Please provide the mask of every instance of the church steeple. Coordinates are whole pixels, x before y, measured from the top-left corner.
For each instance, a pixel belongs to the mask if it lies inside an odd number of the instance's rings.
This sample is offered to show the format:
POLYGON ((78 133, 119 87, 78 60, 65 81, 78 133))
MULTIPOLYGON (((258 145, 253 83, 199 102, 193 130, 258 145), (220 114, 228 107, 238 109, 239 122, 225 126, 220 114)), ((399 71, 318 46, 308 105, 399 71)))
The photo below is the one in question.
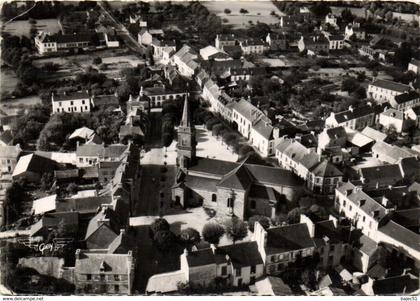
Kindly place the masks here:
POLYGON ((189 106, 188 96, 186 95, 185 97, 182 118, 178 130, 177 156, 177 160, 179 165, 182 169, 187 169, 195 161, 196 155, 196 150, 195 129, 191 121, 189 106))
POLYGON ((183 110, 182 119, 180 123, 180 127, 191 127, 190 116, 189 108, 188 97, 189 96, 185 95, 184 105, 183 110))

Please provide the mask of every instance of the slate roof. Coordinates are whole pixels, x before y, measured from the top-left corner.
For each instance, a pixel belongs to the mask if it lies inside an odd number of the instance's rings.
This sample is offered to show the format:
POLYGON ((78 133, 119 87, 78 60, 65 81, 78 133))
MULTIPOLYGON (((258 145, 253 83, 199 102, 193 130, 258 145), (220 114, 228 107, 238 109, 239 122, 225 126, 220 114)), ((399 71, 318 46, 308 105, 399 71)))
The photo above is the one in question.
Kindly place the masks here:
POLYGON ((401 120, 404 120, 404 113, 395 109, 390 108, 380 114, 382 115, 390 117, 401 120))
POLYGON ((399 161, 399 165, 402 170, 404 178, 408 178, 413 176, 418 177, 420 176, 420 158, 412 157, 406 157, 408 158, 403 158, 399 161))
POLYGON ((255 120, 262 115, 263 115, 263 112, 261 111, 253 105, 248 101, 244 99, 239 100, 241 101, 235 103, 233 110, 237 111, 240 114, 246 119, 251 122, 255 120))
POLYGON ((415 66, 420 67, 420 60, 418 60, 414 58, 412 58, 410 62, 410 64, 417 65, 415 66))
POLYGON ((326 129, 326 132, 329 138, 332 139, 338 139, 342 138, 347 137, 346 132, 344 128, 345 127, 340 126, 339 127, 331 128, 326 129))
POLYGON ((327 160, 324 160, 318 164, 310 169, 310 172, 314 174, 317 177, 325 177, 323 178, 330 177, 335 177, 342 176, 343 174, 335 165, 331 163, 327 160))
POLYGON ((205 190, 208 191, 215 192, 217 191, 217 187, 216 187, 219 182, 219 180, 218 179, 214 179, 203 177, 187 175, 185 179, 184 180, 184 184, 191 189, 205 190))
POLYGON ((380 204, 372 198, 359 187, 356 186, 350 182, 346 182, 337 188, 339 192, 343 194, 347 193, 347 199, 364 211, 368 215, 375 213, 375 219, 380 220, 387 214, 387 210, 380 204))
POLYGON ((250 191, 249 196, 254 198, 263 199, 271 201, 276 201, 280 199, 280 195, 277 191, 270 187, 266 186, 256 185, 252 185, 250 191))
POLYGON ((310 236, 306 223, 297 223, 299 224, 294 224, 267 229, 267 242, 266 251, 267 255, 299 250, 314 247, 314 242, 310 236))
POLYGON ((89 222, 86 232, 85 239, 87 239, 103 225, 106 223, 99 223, 99 221, 107 219, 108 221, 106 224, 106 226, 112 230, 115 234, 119 234, 120 232, 120 227, 121 225, 116 213, 112 209, 108 208, 102 208, 101 211, 96 214, 89 222))
POLYGON ((238 268, 254 266, 263 264, 263 261, 259 252, 257 243, 254 241, 246 242, 223 246, 216 248, 216 254, 223 255, 228 255, 231 261, 234 268, 238 268))
POLYGON ((253 124, 252 129, 258 133, 263 137, 268 140, 272 140, 273 138, 273 132, 274 128, 271 124, 271 121, 265 116, 261 116, 261 117, 257 122, 253 124))
POLYGON ((0 141, 1 141, 5 144, 7 145, 11 143, 13 139, 13 136, 10 130, 7 130, 0 133, 0 141))
POLYGON ((77 198, 71 198, 63 200, 56 201, 56 212, 76 211, 80 213, 96 213, 99 207, 103 204, 110 204, 112 200, 111 195, 104 195, 100 196, 93 197, 77 198))
POLYGON ((342 241, 342 236, 339 230, 334 226, 334 222, 331 220, 326 220, 319 222, 315 223, 314 240, 314 241, 317 246, 317 247, 325 245, 325 240, 323 239, 327 236, 329 243, 338 243, 342 241))
POLYGON ((375 109, 374 107, 369 105, 364 105, 366 106, 359 106, 350 110, 348 110, 337 113, 334 114, 335 118, 336 119, 338 123, 341 123, 351 120, 372 114, 374 114, 376 110, 375 109))
POLYGON ((59 180, 68 179, 77 179, 79 176, 79 170, 76 168, 72 169, 58 170, 54 171, 54 177, 59 180))
POLYGON ((359 170, 362 177, 369 183, 388 183, 388 181, 392 181, 395 183, 403 179, 403 176, 399 167, 396 163, 391 165, 386 165, 370 167, 362 168, 359 170))
POLYGON ((413 293, 419 289, 419 283, 418 278, 413 278, 409 275, 402 275, 404 276, 399 276, 382 279, 374 281, 372 288, 375 295, 400 295, 413 293))
POLYGON ((117 274, 124 275, 129 273, 131 267, 129 263, 129 256, 125 254, 94 253, 81 251, 78 259, 76 259, 75 268, 75 273, 80 274, 97 274, 101 271, 101 267, 104 267, 104 273, 117 274))
POLYGON ((420 251, 420 235, 419 235, 412 231, 402 226, 391 220, 377 230, 389 236, 395 240, 417 251, 420 251))
POLYGON ((212 249, 210 248, 206 248, 208 249, 203 249, 191 252, 189 252, 187 256, 186 256, 188 264, 191 267, 203 266, 208 265, 214 264, 216 263, 214 254, 212 249))
POLYGON ((54 102, 61 101, 74 100, 81 99, 90 98, 89 94, 85 91, 81 91, 79 92, 74 92, 63 94, 54 94, 53 96, 53 100, 54 102))
POLYGON ((234 34, 218 34, 217 37, 220 41, 232 41, 236 40, 236 38, 234 34))
POLYGON ((404 227, 411 228, 417 228, 417 230, 420 226, 420 208, 414 208, 410 209, 400 210, 394 212, 392 216, 392 220, 400 225, 404 227))
POLYGON ((396 103, 400 104, 416 99, 420 98, 420 94, 415 91, 411 91, 395 96, 395 98, 394 98, 396 103))
POLYGON ((243 163, 237 167, 227 174, 223 176, 221 180, 218 184, 218 186, 222 187, 235 189, 244 190, 244 191, 248 189, 253 181, 253 179, 248 170, 244 165, 244 163, 243 163))
MULTIPOLYGON (((43 228, 56 227, 61 223, 65 226, 71 227, 73 228, 77 228, 79 220, 78 212, 61 212, 57 213, 47 213, 35 224, 31 228, 31 236, 35 235, 40 230, 43 228)), ((72 229, 73 231, 76 229, 72 229)))
POLYGON ((133 136, 135 135, 144 136, 144 134, 140 127, 138 126, 134 126, 131 124, 127 125, 124 125, 120 126, 119 136, 127 136, 129 135, 133 136))
POLYGON ((370 84, 381 88, 390 90, 402 93, 405 92, 410 91, 410 87, 407 85, 392 81, 379 79, 370 84))

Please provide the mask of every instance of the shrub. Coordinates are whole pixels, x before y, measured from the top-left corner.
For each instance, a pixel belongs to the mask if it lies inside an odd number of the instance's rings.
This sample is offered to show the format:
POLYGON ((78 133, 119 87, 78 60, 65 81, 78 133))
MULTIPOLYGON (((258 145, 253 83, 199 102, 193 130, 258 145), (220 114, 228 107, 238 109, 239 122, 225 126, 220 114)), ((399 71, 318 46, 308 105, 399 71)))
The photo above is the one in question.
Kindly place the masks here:
POLYGON ((169 223, 165 220, 167 219, 159 218, 158 218, 150 225, 150 229, 153 235, 154 236, 157 232, 162 231, 169 231, 170 227, 169 223))
POLYGON ((270 226, 270 220, 268 217, 259 215, 255 215, 251 217, 250 217, 248 221, 248 225, 250 230, 251 230, 253 233, 254 229, 255 222, 259 222, 264 229, 268 229, 270 226))
POLYGON ((94 63, 92 64, 99 65, 102 63, 102 59, 99 57, 95 57, 92 62, 94 63))
POLYGON ((212 118, 207 121, 206 122, 206 126, 207 130, 211 131, 214 125, 215 126, 217 124, 219 124, 219 120, 216 118, 214 117, 212 118))
POLYGON ((220 225, 216 223, 207 223, 203 228, 202 233, 203 239, 208 242, 212 244, 216 244, 217 245, 219 243, 220 239, 224 234, 225 232, 224 228, 220 225))
POLYGON ((172 232, 167 230, 162 230, 164 231, 160 231, 156 232, 153 238, 154 244, 155 242, 156 247, 162 251, 167 251, 171 249, 174 245, 176 241, 175 236, 172 232))
POLYGON ((231 10, 227 8, 225 9, 224 10, 225 15, 226 14, 230 14, 231 12, 231 10))
POLYGON ((186 244, 194 244, 200 242, 201 238, 200 239, 200 234, 196 229, 192 228, 187 228, 183 230, 182 230, 180 234, 180 240, 186 244))
POLYGON ((243 221, 236 217, 231 217, 233 218, 229 218, 224 221, 224 225, 226 230, 226 232, 232 239, 234 241, 240 240, 246 237, 248 233, 248 229, 247 224, 243 221))

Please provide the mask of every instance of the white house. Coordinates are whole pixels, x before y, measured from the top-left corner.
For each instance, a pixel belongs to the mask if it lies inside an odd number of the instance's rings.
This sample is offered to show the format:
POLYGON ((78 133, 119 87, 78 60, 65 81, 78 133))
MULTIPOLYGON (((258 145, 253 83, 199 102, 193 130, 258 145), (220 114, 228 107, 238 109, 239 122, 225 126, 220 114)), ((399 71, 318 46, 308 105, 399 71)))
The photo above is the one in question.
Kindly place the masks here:
POLYGON ((387 80, 376 80, 368 85, 367 93, 369 97, 375 100, 376 102, 381 103, 389 102, 395 98, 395 96, 402 94, 411 90, 410 86, 395 82, 387 80))
POLYGON ((193 50, 190 46, 186 45, 184 45, 181 49, 172 56, 171 59, 172 64, 176 65, 180 74, 186 77, 192 78, 192 77, 198 69, 199 65, 197 61, 198 60, 198 56, 195 50, 193 50))
POLYGON ((69 93, 65 93, 62 95, 56 95, 52 94, 51 98, 52 106, 52 114, 65 112, 69 113, 76 112, 80 113, 83 112, 90 112, 92 105, 92 99, 90 95, 86 92, 81 92, 69 93))
POLYGON ((237 125, 238 130, 246 139, 250 139, 251 129, 255 121, 265 114, 263 112, 254 106, 248 101, 244 99, 242 99, 234 105, 232 111, 233 122, 237 125))
POLYGON ((395 132, 400 133, 406 130, 409 124, 404 112, 399 111, 394 109, 385 109, 385 111, 380 114, 379 117, 379 124, 381 124, 384 128, 388 129, 393 127, 397 131, 395 132))
POLYGON ((408 65, 408 71, 411 71, 415 73, 415 74, 419 74, 420 64, 420 60, 419 60, 412 58, 409 64, 408 65))
POLYGON ((248 39, 240 42, 240 45, 243 52, 243 54, 261 54, 270 47, 262 40, 254 40, 248 39))
POLYGON ((138 34, 138 42, 143 45, 151 45, 152 43, 152 39, 162 37, 164 34, 163 30, 159 29, 152 29, 142 28, 138 34))
POLYGON ((250 137, 250 141, 251 143, 263 157, 268 157, 275 154, 275 150, 274 148, 276 144, 280 139, 279 134, 279 128, 272 126, 271 121, 265 115, 261 115, 261 116, 258 120, 254 122, 251 128, 250 137))
POLYGON ((340 50, 344 48, 344 36, 340 35, 335 35, 329 34, 325 36, 329 42, 329 49, 332 50, 340 50))
POLYGON ((327 14, 325 18, 325 23, 328 24, 329 24, 334 27, 338 27, 337 22, 337 17, 334 15, 330 13, 331 14, 327 14))

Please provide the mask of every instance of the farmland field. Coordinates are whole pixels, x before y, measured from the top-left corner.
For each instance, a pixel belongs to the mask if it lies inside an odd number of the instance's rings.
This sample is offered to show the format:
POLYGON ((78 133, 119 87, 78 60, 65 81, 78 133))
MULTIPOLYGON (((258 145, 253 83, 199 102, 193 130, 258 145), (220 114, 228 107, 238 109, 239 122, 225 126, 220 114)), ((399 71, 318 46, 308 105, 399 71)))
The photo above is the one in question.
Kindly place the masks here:
POLYGON ((3 93, 10 93, 14 91, 16 86, 18 82, 18 80, 14 71, 7 67, 2 67, 0 71, 1 71, 0 84, 0 91, 3 93))
POLYGON ((271 15, 272 10, 278 15, 285 15, 276 8, 272 2, 268 1, 233 1, 235 2, 227 1, 203 1, 202 3, 209 11, 214 13, 223 19, 227 19, 229 24, 236 28, 244 28, 249 26, 249 21, 251 21, 255 24, 257 21, 268 24, 278 23, 279 19, 275 16, 271 15), (239 12, 241 8, 245 9, 249 12, 247 14, 243 15, 239 12), (229 14, 225 14, 223 10, 228 9, 232 12, 229 14))
MULTIPOLYGON (((6 25, 5 26, 4 31, 13 35, 19 36, 23 35, 29 37, 30 35, 30 31, 31 25, 28 20, 20 20, 18 21, 14 21, 6 25)), ((57 19, 42 19, 40 20, 36 20, 37 22, 35 25, 38 31, 44 31, 48 32, 52 34, 59 32, 60 28, 57 19)))

